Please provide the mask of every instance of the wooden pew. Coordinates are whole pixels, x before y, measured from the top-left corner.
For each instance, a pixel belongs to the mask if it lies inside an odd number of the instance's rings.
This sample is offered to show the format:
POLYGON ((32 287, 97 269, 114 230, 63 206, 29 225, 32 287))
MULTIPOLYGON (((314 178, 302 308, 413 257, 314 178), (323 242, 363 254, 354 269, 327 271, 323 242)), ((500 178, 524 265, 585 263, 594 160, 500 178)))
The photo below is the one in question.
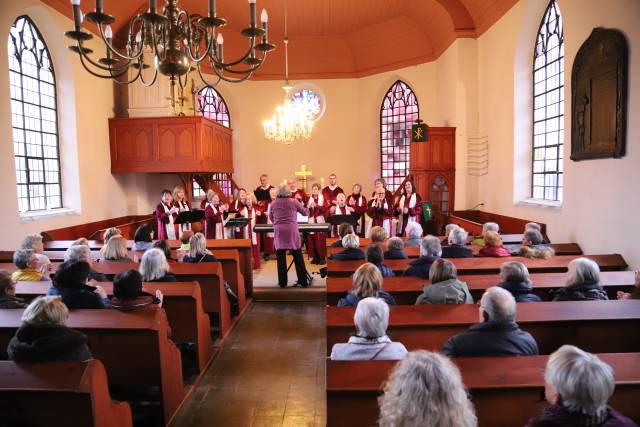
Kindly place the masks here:
MULTIPOLYGON (((195 343, 196 347, 198 372, 202 372, 210 361, 213 353, 212 347, 209 316, 204 312, 200 287, 197 282, 167 283, 148 282, 144 284, 144 288, 150 293, 155 294, 156 290, 160 290, 164 297, 162 306, 166 313, 171 329, 171 340, 177 343, 195 343)), ((47 288, 38 282, 18 282, 16 289, 16 295, 30 301, 40 295, 46 294, 47 288)), ((113 296, 113 285, 110 281, 100 283, 109 296, 113 296)))
MULTIPOLYGON (((549 259, 530 259, 523 257, 514 257, 494 258, 486 257, 449 259, 456 267, 459 274, 494 274, 499 273, 501 264, 507 261, 520 261, 527 266, 530 273, 557 272, 566 272, 569 262, 581 256, 573 255, 565 255, 563 256, 555 256, 549 259)), ((594 260, 600 267, 601 271, 612 271, 623 270, 627 269, 627 264, 622 256, 618 254, 609 254, 605 255, 585 255, 584 257, 594 260)), ((360 265, 366 262, 365 260, 343 261, 327 260, 328 273, 329 277, 340 277, 351 276, 360 265)), ((408 266, 411 260, 403 259, 384 260, 384 264, 391 268, 397 274, 401 274, 408 266)))
MULTIPOLYGON (((503 240, 503 244, 520 244, 523 239, 523 234, 500 234, 503 240)), ((364 238, 359 238, 360 244, 361 247, 365 247, 371 244, 371 238, 366 237, 364 238)), ((339 239, 336 237, 329 237, 326 241, 327 248, 339 239)), ((474 239, 472 235, 470 235, 467 244, 470 244, 474 239)), ((442 242, 445 238, 445 236, 435 236, 442 242)), ((402 240, 407 240, 407 237, 401 237, 402 240)))
MULTIPOLYGON (((431 281, 417 277, 401 277, 397 276, 385 278, 383 282, 383 289, 393 295, 398 305, 413 305, 425 286, 431 281)), ((615 300, 618 291, 631 292, 634 286, 635 279, 633 271, 600 272, 601 284, 610 299, 615 300)), ((534 294, 538 295, 542 300, 548 300, 550 291, 564 286, 566 278, 566 273, 533 273, 531 277, 534 294)), ((467 283, 469 290, 475 301, 478 301, 486 289, 501 282, 500 277, 495 275, 465 275, 460 279, 467 283)), ((335 306, 342 295, 353 288, 352 278, 348 277, 328 277, 327 282, 327 304, 335 306)))
MULTIPOLYGON (((157 310, 143 310, 127 313, 114 310, 72 310, 67 325, 86 334, 89 340, 88 344, 94 357, 103 363, 107 372, 110 389, 117 399, 120 390, 128 395, 133 392, 144 392, 146 401, 150 389, 157 387, 166 425, 177 410, 185 392, 183 382, 180 352, 168 337, 168 322, 164 309, 157 310)), ((6 349, 8 343, 21 323, 22 309, 0 310, 0 349, 6 349)))
MULTIPOLYGON (((542 371, 549 356, 524 356, 497 358, 462 358, 454 360, 461 372, 464 385, 469 391, 480 426, 504 427, 523 426, 532 417, 538 414, 547 404, 542 398, 544 394, 544 381, 542 371)), ((333 361, 327 360, 327 424, 336 427, 346 426, 354 427, 374 425, 379 413, 377 399, 390 372, 397 362, 393 361, 333 361)), ((637 399, 640 394, 640 353, 597 354, 604 361, 614 368, 616 381, 615 391, 608 403, 623 414, 636 420, 640 419, 640 406, 637 399)))
POLYGON ((110 396, 105 368, 100 361, 95 359, 87 362, 59 362, 24 364, 16 364, 11 361, 0 361, 0 413, 2 413, 2 425, 26 425, 41 426, 50 425, 55 418, 55 424, 70 427, 92 426, 97 427, 123 427, 132 426, 132 418, 129 404, 125 402, 113 402, 110 396))
MULTIPOLYGON (((640 300, 624 300, 622 301, 593 301, 543 302, 524 304, 518 304, 516 321, 522 329, 532 334, 536 340, 541 354, 550 354, 563 344, 573 344, 591 352, 640 352, 640 340, 634 339, 640 329, 640 300)), ((394 306, 391 310, 388 331, 392 340, 403 343, 409 350, 424 349, 439 351, 449 338, 468 329, 472 325, 478 322, 478 308, 474 303, 463 305, 420 305, 394 306)), ((348 337, 354 332, 353 319, 355 309, 351 307, 326 307, 327 327, 327 350, 329 355, 333 344, 347 341, 348 337)))

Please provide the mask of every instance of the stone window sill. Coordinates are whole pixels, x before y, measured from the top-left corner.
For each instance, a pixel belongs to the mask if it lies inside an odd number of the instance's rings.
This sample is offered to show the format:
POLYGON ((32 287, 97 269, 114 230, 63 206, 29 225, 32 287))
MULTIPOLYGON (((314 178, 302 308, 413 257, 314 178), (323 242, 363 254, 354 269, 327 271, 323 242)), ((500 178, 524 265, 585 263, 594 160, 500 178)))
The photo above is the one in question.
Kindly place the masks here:
POLYGON ((555 209, 559 210, 562 206, 562 201, 551 201, 538 199, 528 198, 520 201, 516 204, 523 206, 532 207, 536 207, 548 209, 555 209))
POLYGON ((33 221, 41 219, 50 218, 61 216, 65 216, 74 215, 78 213, 75 209, 69 208, 61 208, 55 209, 20 213, 19 215, 22 222, 33 221))

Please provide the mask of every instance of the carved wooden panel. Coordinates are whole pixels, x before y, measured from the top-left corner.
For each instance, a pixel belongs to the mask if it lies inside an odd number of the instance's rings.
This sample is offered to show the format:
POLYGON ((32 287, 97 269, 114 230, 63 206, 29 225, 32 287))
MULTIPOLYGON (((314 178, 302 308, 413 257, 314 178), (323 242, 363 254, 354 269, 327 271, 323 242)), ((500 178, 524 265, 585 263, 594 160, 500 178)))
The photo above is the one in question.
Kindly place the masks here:
POLYGON ((166 160, 171 161, 177 158, 189 160, 196 160, 196 148, 194 143, 196 136, 195 126, 192 124, 184 125, 158 125, 159 141, 159 160, 166 160))
POLYGON ((595 28, 589 37, 580 48, 576 56, 572 71, 572 131, 571 160, 579 160, 612 157, 617 158, 625 156, 626 136, 628 53, 627 43, 623 33, 614 29, 595 28))

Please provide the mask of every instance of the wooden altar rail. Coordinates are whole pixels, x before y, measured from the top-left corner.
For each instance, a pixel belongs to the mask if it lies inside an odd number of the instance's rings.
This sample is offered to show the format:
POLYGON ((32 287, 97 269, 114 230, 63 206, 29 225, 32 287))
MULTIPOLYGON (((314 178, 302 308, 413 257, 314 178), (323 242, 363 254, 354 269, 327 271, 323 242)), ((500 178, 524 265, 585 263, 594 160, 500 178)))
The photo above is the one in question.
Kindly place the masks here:
MULTIPOLYGON (((443 214, 446 222, 460 225, 471 234, 478 235, 482 233, 482 225, 487 222, 496 222, 500 227, 500 232, 506 234, 523 233, 525 225, 530 222, 537 222, 530 220, 511 217, 482 211, 476 210, 465 210, 463 211, 456 211, 449 213, 443 214)), ((546 236, 546 224, 538 222, 540 225, 542 234, 546 236)))
POLYGON ((133 215, 120 217, 66 227, 57 229, 43 231, 42 234, 45 242, 53 240, 70 240, 72 241, 81 237, 92 238, 101 241, 104 230, 111 227, 118 227, 122 232, 125 237, 132 238, 138 226, 154 221, 154 215, 133 215))

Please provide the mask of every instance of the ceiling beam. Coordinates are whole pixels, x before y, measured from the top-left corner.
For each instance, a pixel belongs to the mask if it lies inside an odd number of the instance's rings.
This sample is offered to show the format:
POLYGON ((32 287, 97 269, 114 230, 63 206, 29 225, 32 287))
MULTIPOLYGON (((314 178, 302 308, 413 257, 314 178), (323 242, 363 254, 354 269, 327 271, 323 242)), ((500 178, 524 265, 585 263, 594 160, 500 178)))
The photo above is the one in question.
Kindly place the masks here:
POLYGON ((460 0, 436 0, 447 12, 451 18, 454 27, 454 31, 458 37, 474 37, 476 32, 475 24, 469 11, 460 0))

